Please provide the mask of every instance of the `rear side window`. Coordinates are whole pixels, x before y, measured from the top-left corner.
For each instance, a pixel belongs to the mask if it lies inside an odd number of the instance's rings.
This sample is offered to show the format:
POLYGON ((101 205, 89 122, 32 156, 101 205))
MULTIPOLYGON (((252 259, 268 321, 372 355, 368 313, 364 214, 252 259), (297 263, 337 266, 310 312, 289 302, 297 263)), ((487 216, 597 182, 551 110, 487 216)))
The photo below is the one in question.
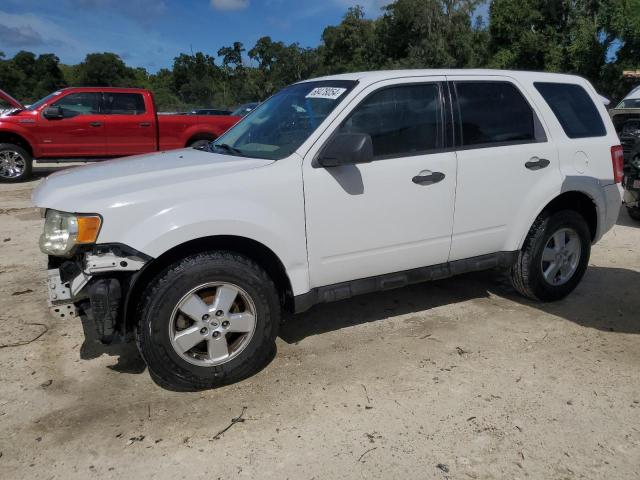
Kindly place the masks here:
POLYGON ((599 112, 587 92, 580 86, 575 84, 549 83, 537 82, 533 84, 545 100, 556 116, 567 136, 573 139, 591 137, 600 137, 606 135, 606 129, 599 112))
POLYGON ((365 133, 371 136, 375 159, 409 156, 432 152, 442 147, 442 120, 440 86, 435 84, 408 85, 385 88, 373 93, 357 106, 340 128, 340 133, 365 133))
POLYGON ((461 127, 461 145, 465 148, 476 148, 537 142, 546 140, 541 126, 535 114, 524 97, 514 85, 508 82, 490 81, 461 81, 455 83, 461 127))
POLYGON ((118 115, 139 115, 145 113, 145 107, 143 95, 136 93, 104 93, 104 102, 105 114, 118 115))

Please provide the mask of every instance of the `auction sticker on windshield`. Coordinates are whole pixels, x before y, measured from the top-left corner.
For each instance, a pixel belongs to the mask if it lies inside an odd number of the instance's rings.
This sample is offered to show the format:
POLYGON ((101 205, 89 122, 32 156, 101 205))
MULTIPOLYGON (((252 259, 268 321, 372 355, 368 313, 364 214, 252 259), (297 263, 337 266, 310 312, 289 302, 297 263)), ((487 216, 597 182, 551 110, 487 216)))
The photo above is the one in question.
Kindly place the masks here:
POLYGON ((305 98, 317 98, 330 99, 334 100, 338 98, 347 90, 346 88, 332 87, 317 87, 307 94, 305 98))

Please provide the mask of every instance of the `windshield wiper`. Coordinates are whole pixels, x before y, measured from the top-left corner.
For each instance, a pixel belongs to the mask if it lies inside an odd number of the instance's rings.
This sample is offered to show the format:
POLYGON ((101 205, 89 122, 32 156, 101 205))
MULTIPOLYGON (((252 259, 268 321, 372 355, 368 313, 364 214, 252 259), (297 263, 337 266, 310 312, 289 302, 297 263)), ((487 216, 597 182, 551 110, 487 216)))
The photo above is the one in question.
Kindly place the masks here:
POLYGON ((242 152, 242 151, 225 143, 217 144, 214 143, 213 146, 237 155, 241 156, 245 156, 242 152))

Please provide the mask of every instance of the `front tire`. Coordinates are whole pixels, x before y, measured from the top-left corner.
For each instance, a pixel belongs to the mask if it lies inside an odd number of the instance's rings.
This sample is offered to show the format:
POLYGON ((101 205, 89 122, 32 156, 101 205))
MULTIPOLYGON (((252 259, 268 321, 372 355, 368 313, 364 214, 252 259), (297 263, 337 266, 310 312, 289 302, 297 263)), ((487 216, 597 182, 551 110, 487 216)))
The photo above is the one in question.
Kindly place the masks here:
POLYGON ((511 270, 511 278, 514 288, 526 297, 546 302, 559 300, 565 297, 577 287, 587 268, 590 255, 591 241, 590 230, 584 219, 578 212, 571 210, 564 210, 554 213, 543 212, 536 220, 532 226, 516 261, 511 270))
POLYGON ((23 182, 31 176, 33 159, 27 150, 18 145, 9 143, 0 143, 0 182, 11 183, 23 182))
POLYGON ((247 377, 264 366, 273 351, 281 316, 279 297, 273 281, 261 267, 245 256, 228 251, 214 251, 190 256, 172 265, 158 275, 147 287, 140 304, 136 339, 141 354, 147 364, 152 378, 162 387, 179 391, 201 390, 235 382, 247 377))

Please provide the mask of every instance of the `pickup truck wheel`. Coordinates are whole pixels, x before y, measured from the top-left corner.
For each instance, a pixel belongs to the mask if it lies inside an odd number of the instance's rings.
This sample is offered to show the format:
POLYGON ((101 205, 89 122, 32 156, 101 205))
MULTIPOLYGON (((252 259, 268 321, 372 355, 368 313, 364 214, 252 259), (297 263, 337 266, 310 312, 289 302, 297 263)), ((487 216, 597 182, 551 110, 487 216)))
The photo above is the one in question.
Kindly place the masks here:
POLYGON ((564 210, 551 214, 543 212, 533 224, 511 272, 511 277, 514 288, 527 297, 542 301, 555 301, 565 297, 574 290, 582 278, 587 268, 590 255, 591 237, 589 229, 583 217, 573 210, 564 210))
POLYGON ((146 362, 152 377, 159 385, 172 390, 185 391, 211 388, 238 381, 252 374, 264 365, 273 351, 281 316, 279 298, 273 281, 261 267, 247 257, 227 251, 214 251, 188 257, 170 266, 149 284, 140 303, 136 341, 141 354, 146 362))
POLYGON ((201 149, 210 143, 213 140, 209 140, 203 139, 201 140, 197 140, 189 144, 189 148, 201 149))
POLYGON ((32 156, 23 148, 17 145, 8 143, 0 143, 0 182, 20 182, 25 180, 30 177, 32 168, 32 156))

